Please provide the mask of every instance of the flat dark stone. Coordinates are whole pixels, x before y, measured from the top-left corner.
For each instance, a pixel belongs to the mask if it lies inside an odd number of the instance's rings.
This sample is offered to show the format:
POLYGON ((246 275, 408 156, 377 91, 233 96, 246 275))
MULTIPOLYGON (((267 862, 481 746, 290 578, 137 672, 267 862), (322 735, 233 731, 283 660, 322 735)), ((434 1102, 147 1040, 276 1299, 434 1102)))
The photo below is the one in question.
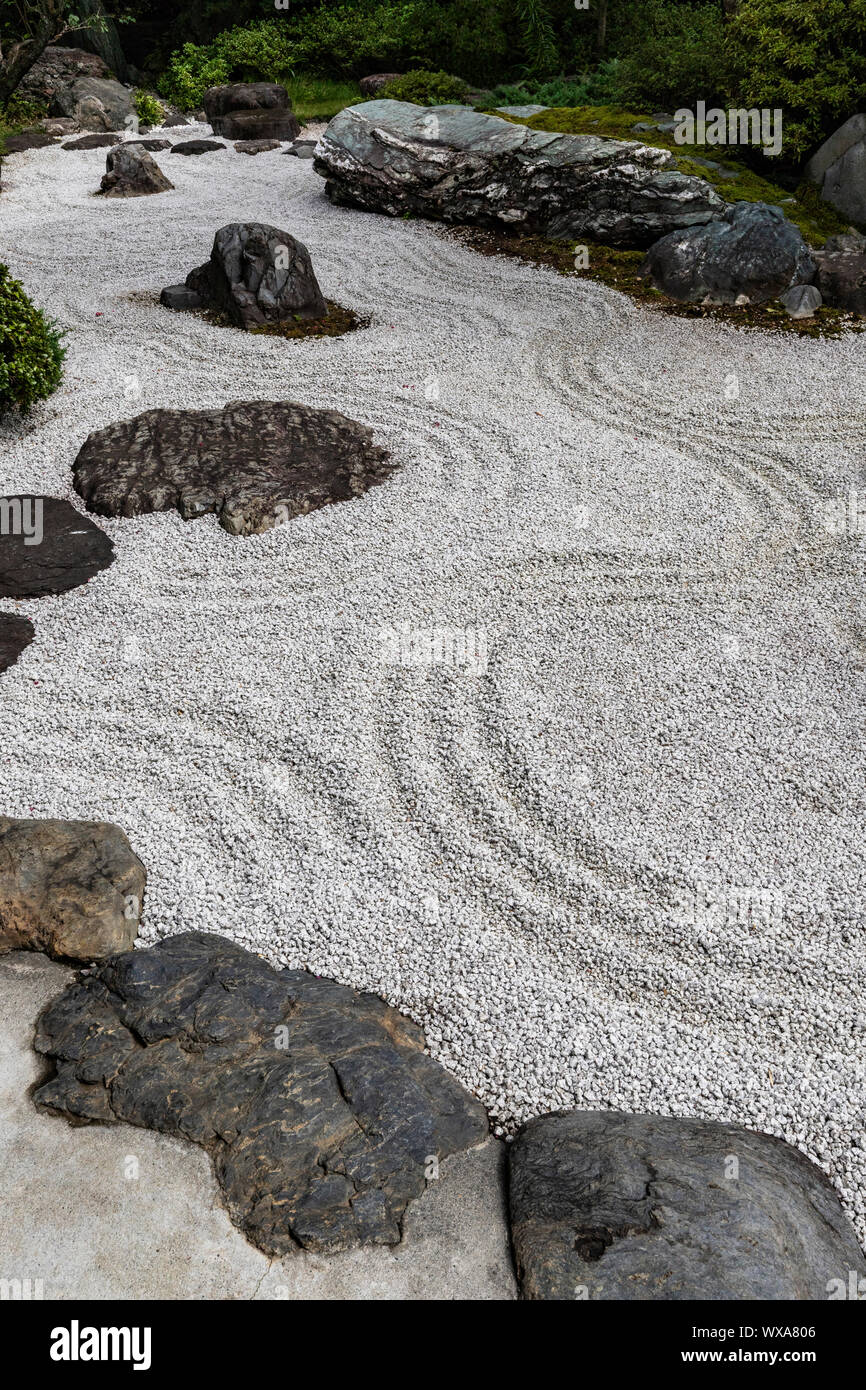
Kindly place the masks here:
POLYGON ((0 613, 0 673, 14 665, 20 655, 33 640, 35 635, 33 624, 25 617, 13 614, 0 613))
POLYGON ((121 136, 114 134, 108 134, 96 132, 64 143, 61 148, 65 150, 90 150, 111 147, 121 143, 121 136))
POLYGON ((86 582, 114 561, 115 555, 112 541, 94 522, 67 502, 58 498, 21 495, 0 498, 0 597, 22 598, 61 594, 86 582), (41 503, 41 524, 38 518, 41 503))
POLYGON ((175 310, 200 310, 203 306, 201 296, 185 284, 181 284, 173 286, 165 287, 160 293, 160 303, 165 307, 175 310))
POLYGON ((536 1300, 827 1300, 837 1279, 847 1284, 850 1270, 866 1275, 866 1264, 849 1221, 828 1178, 801 1153, 780 1139, 731 1124, 647 1115, 575 1111, 542 1116, 526 1125, 509 1149, 510 1212, 514 1250, 523 1297, 536 1300))
POLYGON ((90 434, 73 466, 74 485, 90 510, 99 515, 128 517, 176 508, 186 520, 215 512, 222 527, 234 534, 258 533, 327 504, 354 499, 386 479, 395 468, 386 450, 374 444, 371 429, 338 413, 289 402, 234 402, 221 409, 187 411, 155 409, 90 434))
POLYGON ((171 152, 187 156, 201 155, 210 152, 227 149, 225 145, 221 142, 204 139, 195 139, 174 144, 171 148, 171 152))
POLYGON ((270 152, 280 148, 280 141, 272 139, 262 139, 260 140, 240 140, 235 143, 234 148, 236 152, 254 156, 266 152, 270 152))
POLYGON ((483 1141, 489 1129, 483 1107, 425 1052, 422 1030, 373 995, 364 995, 301 970, 276 971, 257 956, 218 936, 190 933, 110 958, 52 1002, 38 1019, 35 1048, 54 1061, 57 1074, 36 1092, 36 1106, 79 1120, 127 1122, 196 1142, 210 1152, 232 1221, 268 1255, 281 1256, 298 1247, 331 1253, 367 1244, 397 1244, 406 1205, 424 1190, 426 1165, 483 1141))
POLYGON ((144 138, 125 142, 129 145, 135 145, 144 147, 148 152, 157 152, 166 150, 171 148, 171 143, 169 139, 153 138, 144 138))
POLYGON ((59 137, 42 132, 26 131, 16 135, 8 136, 2 144, 2 153, 7 155, 30 150, 43 148, 56 143, 59 137))

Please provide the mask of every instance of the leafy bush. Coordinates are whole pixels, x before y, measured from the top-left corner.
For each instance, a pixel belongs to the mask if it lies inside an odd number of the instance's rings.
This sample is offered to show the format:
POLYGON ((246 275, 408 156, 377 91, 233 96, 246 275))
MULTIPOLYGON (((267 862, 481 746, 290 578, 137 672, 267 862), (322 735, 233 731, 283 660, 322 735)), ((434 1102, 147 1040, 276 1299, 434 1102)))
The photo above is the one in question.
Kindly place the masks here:
POLYGON ((725 29, 722 7, 717 3, 684 5, 673 0, 648 0, 642 8, 634 41, 619 65, 615 99, 624 105, 651 110, 691 108, 702 98, 710 105, 725 104, 728 86, 725 29))
POLYGON ((20 283, 13 279, 5 265, 0 264, 0 416, 15 408, 26 410, 39 400, 48 396, 60 383, 65 352, 61 344, 61 335, 42 313, 31 304, 20 283))
POLYGON ((468 93, 468 86, 462 79, 451 76, 445 72, 416 69, 387 84, 380 95, 385 98, 422 105, 464 104, 468 93))
POLYGON ((136 113, 142 125, 157 126, 162 125, 165 118, 165 112, 162 106, 154 96, 147 92, 140 89, 135 92, 134 99, 136 113))
POLYGON ((237 80, 281 82, 293 75, 293 49, 286 27, 277 21, 264 21, 258 24, 226 30, 209 45, 186 44, 172 56, 167 69, 157 84, 161 95, 185 111, 200 107, 205 92, 209 87, 237 80))
POLYGON ((612 98, 617 85, 619 60, 609 60, 599 65, 596 70, 576 78, 557 77, 544 81, 525 80, 517 84, 501 84, 488 94, 487 106, 522 105, 537 104, 558 108, 570 108, 604 103, 612 98))
POLYGON ((783 154, 798 159, 806 155, 846 119, 866 107, 866 0, 823 0, 817 5, 802 4, 802 0, 748 0, 731 20, 728 29, 728 46, 737 106, 783 108, 783 154))

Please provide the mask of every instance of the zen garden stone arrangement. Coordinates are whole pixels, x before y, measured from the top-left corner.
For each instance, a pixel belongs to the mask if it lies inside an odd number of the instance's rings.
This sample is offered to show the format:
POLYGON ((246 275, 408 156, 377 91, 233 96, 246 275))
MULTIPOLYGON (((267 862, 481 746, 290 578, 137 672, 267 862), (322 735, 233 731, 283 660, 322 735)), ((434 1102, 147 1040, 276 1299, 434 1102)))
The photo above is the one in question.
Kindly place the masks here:
MULTIPOLYGON (((0 682, 9 714, 55 767, 58 814, 40 814, 54 781, 22 751, 22 771, 5 774, 0 830, 0 966, 39 951, 58 964, 57 985, 31 1030, 42 1071, 32 1099, 40 1114, 167 1135, 207 1154, 229 1221, 271 1261, 401 1246, 412 1213, 449 1165, 493 1144, 489 1200, 507 1223, 516 1293, 528 1300, 824 1299, 835 1278, 865 1277, 866 1165, 846 1138, 865 1025, 852 992, 859 817, 844 809, 860 705, 845 691, 864 670, 864 631, 850 615, 862 571, 810 518, 829 486, 822 431, 862 424, 862 354, 855 336, 833 345, 768 339, 775 403, 756 415, 754 340, 729 325, 645 315, 617 293, 464 246, 448 229, 639 251, 642 281, 674 306, 769 307, 806 323, 824 306, 866 316, 866 238, 854 226, 813 247, 781 205, 734 200, 651 142, 530 128, 540 104, 487 114, 458 103, 425 107, 379 95, 396 74, 369 76, 365 96, 308 137, 280 83, 215 85, 182 133, 129 138, 130 92, 84 54, 72 72, 49 50, 41 77, 57 93, 53 125, 8 141, 2 179, 19 263, 40 172, 91 229, 77 251, 107 271, 59 286, 54 313, 90 326, 56 419, 6 434, 0 553, 0 682), (795 749, 834 731, 851 760, 795 772, 795 749), (481 624, 492 655, 468 673, 442 635, 481 624), (794 884, 734 910, 736 882, 763 883, 778 863, 794 884), (333 293, 364 323, 350 338, 314 335, 335 309, 333 293), (794 413, 802 381, 826 376, 816 415, 794 413), (405 623, 408 654, 382 665, 382 640, 405 623), (821 847, 834 888, 819 902, 811 867, 821 847)), ((854 224, 865 223, 866 116, 854 115, 810 161, 815 190, 854 224)), ((58 283, 70 272, 54 239, 58 283)))

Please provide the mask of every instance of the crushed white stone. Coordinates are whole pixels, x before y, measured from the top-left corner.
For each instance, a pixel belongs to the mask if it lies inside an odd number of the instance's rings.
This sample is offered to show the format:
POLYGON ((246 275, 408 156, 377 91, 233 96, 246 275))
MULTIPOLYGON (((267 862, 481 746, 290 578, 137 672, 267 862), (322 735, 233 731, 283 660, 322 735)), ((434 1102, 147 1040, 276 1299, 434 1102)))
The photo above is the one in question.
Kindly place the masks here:
POLYGON ((255 159, 226 154, 157 158, 177 190, 128 202, 95 199, 106 152, 35 151, 7 159, 0 205, 0 258, 69 333, 65 385, 28 419, 0 426, 1 488, 74 497, 70 465, 89 431, 151 407, 215 407, 237 398, 291 399, 340 410, 371 425, 403 468, 358 502, 330 507, 258 538, 231 538, 210 518, 186 524, 175 514, 106 521, 118 561, 83 588, 56 599, 10 604, 36 622, 36 641, 0 680, 0 805, 7 814, 111 819, 124 827, 149 870, 142 942, 192 928, 223 932, 267 957, 378 992, 425 1025, 431 1051, 484 1100, 502 1130, 545 1109, 611 1107, 732 1120, 785 1137, 826 1168, 864 1239, 866 1232, 864 925, 864 563, 866 488, 863 457, 866 336, 828 342, 768 336, 648 313, 601 286, 468 251, 437 227, 331 207, 311 163, 274 153, 255 159), (370 327, 340 339, 294 342, 246 335, 158 307, 157 294, 207 257, 215 230, 234 219, 273 222, 308 244, 325 295, 371 317, 370 327), (837 500, 836 535, 819 510, 837 500))

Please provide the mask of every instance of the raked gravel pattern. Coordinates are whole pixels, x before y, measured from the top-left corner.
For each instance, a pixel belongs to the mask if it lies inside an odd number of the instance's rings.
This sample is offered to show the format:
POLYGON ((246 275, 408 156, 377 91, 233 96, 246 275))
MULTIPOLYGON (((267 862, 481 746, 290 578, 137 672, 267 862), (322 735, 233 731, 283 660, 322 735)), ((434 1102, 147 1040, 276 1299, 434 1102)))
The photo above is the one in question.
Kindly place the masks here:
POLYGON ((0 427, 3 488, 73 495, 70 466, 88 431, 151 407, 209 407, 240 398, 292 399, 342 411, 370 425, 402 466, 389 482, 355 502, 327 508, 260 537, 231 538, 210 518, 186 524, 175 513, 106 522, 119 558, 83 590, 36 602, 3 605, 34 618, 37 640, 0 680, 0 806, 6 814, 106 818, 124 827, 150 873, 142 941, 193 928, 223 932, 267 957, 378 992, 424 1025, 432 1052, 487 1103, 500 1130, 548 1108, 609 1107, 736 1120, 790 1139, 829 1171, 863 1239, 866 1234, 864 887, 866 616, 864 609, 866 336, 828 342, 773 337, 648 313, 606 288, 469 251, 439 227, 331 207, 310 164, 275 152, 252 160, 231 150, 195 159, 157 155, 176 191, 122 203, 95 199, 105 153, 44 150, 7 159, 0 205, 0 257, 69 332, 65 385, 28 420, 0 427), (298 342, 248 336, 158 307, 157 294, 207 257, 216 228, 234 219, 275 223, 308 244, 324 294, 370 318, 370 326, 340 339, 298 342), (836 498, 848 520, 829 528, 820 508, 836 498), (409 641, 421 665, 401 664, 409 641))

